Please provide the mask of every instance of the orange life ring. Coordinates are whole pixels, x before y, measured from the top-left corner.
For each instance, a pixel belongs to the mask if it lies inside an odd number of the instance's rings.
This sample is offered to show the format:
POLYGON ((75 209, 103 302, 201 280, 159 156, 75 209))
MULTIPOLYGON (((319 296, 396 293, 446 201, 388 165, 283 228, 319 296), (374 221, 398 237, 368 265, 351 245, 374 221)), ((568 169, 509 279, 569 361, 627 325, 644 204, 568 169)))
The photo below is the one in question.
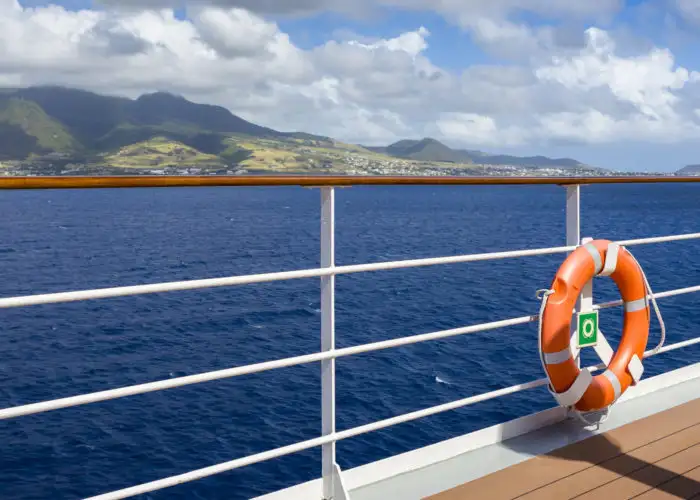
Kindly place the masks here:
POLYGON ((557 272, 546 300, 541 317, 539 345, 542 363, 550 382, 550 390, 562 406, 569 406, 581 411, 603 410, 614 402, 636 381, 629 369, 631 362, 640 367, 647 344, 650 322, 650 314, 646 284, 643 272, 636 260, 626 249, 606 240, 595 240, 579 247, 568 256, 557 272), (606 372, 593 377, 587 369, 580 370, 572 355, 571 342, 571 322, 574 306, 585 284, 597 275, 609 275, 616 283, 624 303, 624 316, 622 336, 619 346, 609 362, 606 372))

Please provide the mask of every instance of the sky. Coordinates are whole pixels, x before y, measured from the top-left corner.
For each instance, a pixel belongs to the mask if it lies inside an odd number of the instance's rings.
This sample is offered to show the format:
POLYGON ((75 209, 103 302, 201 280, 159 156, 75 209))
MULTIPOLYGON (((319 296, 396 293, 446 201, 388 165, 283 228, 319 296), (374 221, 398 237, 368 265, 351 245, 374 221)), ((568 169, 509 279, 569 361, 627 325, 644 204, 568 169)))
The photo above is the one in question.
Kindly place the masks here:
POLYGON ((197 102, 217 104, 250 121, 282 131, 304 131, 364 145, 385 145, 401 139, 435 138, 452 147, 499 153, 572 157, 594 166, 629 171, 672 171, 700 161, 700 0, 90 0, 0 0, 0 87, 57 84, 128 97, 165 90, 197 102))

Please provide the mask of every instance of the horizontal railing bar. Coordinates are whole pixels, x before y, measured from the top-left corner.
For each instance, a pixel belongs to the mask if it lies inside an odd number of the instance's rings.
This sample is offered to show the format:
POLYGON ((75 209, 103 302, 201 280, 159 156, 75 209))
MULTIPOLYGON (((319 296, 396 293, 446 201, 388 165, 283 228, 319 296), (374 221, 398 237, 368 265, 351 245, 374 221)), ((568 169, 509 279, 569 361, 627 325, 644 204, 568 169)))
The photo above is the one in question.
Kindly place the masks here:
POLYGON ((345 348, 332 350, 215 371, 142 384, 53 400, 13 407, 0 410, 0 420, 8 419, 109 400, 206 382, 230 378, 330 359, 371 352, 433 340, 480 332, 537 321, 537 315, 515 318, 465 327, 428 333, 345 348))
MULTIPOLYGON (((478 395, 393 417, 372 423, 267 451, 171 477, 88 498, 87 500, 117 500, 166 488, 268 460, 291 454, 335 441, 339 441, 396 425, 438 414, 504 396, 547 385, 548 381, 545 377, 536 380, 492 391, 478 395)), ((655 353, 651 350, 645 353, 644 358, 649 357, 700 343, 700 337, 667 346, 655 353)), ((605 363, 586 368, 590 371, 594 372, 605 368, 605 363)))
POLYGON ((87 498, 84 500, 117 500, 159 490, 211 476, 246 466, 295 453, 326 444, 335 441, 334 433, 323 436, 242 458, 196 470, 190 472, 111 492, 87 498))
MULTIPOLYGON (((671 297, 691 293, 700 292, 700 286, 694 286, 692 287, 682 288, 653 294, 648 296, 649 299, 654 298, 658 299, 671 297)), ((623 303, 622 299, 613 301, 597 304, 593 306, 593 310, 597 310, 611 308, 621 306, 623 303)))
MULTIPOLYGON (((0 410, 0 420, 8 419, 120 398, 201 383, 257 373, 330 359, 334 359, 371 352, 463 335, 476 333, 538 321, 538 315, 532 315, 491 322, 376 342, 345 348, 287 358, 181 377, 92 393, 8 408, 0 410)), ((700 286, 696 286, 654 294, 656 298, 661 298, 700 291, 700 286)), ((595 310, 622 305, 619 301, 594 306, 595 310)))
POLYGON ((700 233, 690 233, 688 234, 674 235, 668 236, 654 237, 617 241, 616 243, 620 245, 628 246, 632 246, 646 244, 652 244, 656 243, 680 241, 684 240, 688 240, 700 238, 700 233))
MULTIPOLYGON (((661 347, 658 351, 654 352, 654 349, 646 350, 643 357, 645 359, 676 350, 695 345, 700 344, 700 336, 692 339, 687 340, 661 347)), ((591 371, 595 371, 600 370, 607 368, 606 363, 600 363, 600 364, 587 368, 591 371)))
POLYGON ((44 294, 4 298, 0 299, 0 308, 11 308, 54 303, 63 303, 79 301, 158 293, 176 291, 181 291, 280 281, 325 276, 333 273, 331 268, 302 270, 229 277, 140 285, 44 294))
POLYGON ((700 183, 700 177, 670 176, 649 175, 643 176, 525 177, 507 176, 490 176, 486 177, 466 176, 325 176, 277 175, 275 176, 62 176, 58 177, 48 176, 4 177, 0 178, 0 189, 76 189, 99 188, 174 187, 297 186, 313 187, 332 186, 392 185, 576 185, 597 184, 700 183))
POLYGON ((505 388, 474 396, 426 409, 420 410, 361 426, 260 453, 163 479, 116 491, 88 498, 87 500, 117 500, 166 488, 257 463, 287 455, 322 445, 330 442, 342 440, 395 425, 496 398, 515 393, 525 390, 546 385, 547 379, 543 378, 538 380, 505 388))
MULTIPOLYGON (((548 255, 569 252, 575 250, 576 246, 562 246, 536 249, 492 252, 454 256, 406 260, 401 261, 385 262, 339 266, 335 268, 335 275, 348 274, 420 267, 449 264, 465 263, 481 261, 500 260, 510 258, 515 258, 548 255)), ((700 239, 700 233, 696 236, 700 239)))
POLYGON ((427 266, 503 259, 516 257, 535 256, 569 252, 577 247, 552 247, 537 249, 483 253, 477 254, 387 262, 341 266, 313 269, 219 278, 119 287, 4 298, 0 300, 0 309, 55 303, 61 303, 176 291, 180 291, 270 282, 345 274, 427 266))
POLYGON ((645 359, 651 357, 668 352, 698 344, 700 344, 700 337, 692 339, 665 346, 661 348, 655 353, 651 350, 645 352, 645 359))
MULTIPOLYGON (((565 246, 535 249, 494 252, 443 257, 339 266, 333 267, 229 277, 118 287, 13 297, 0 299, 0 309, 56 303, 62 303, 148 294, 250 284, 307 278, 388 270, 505 259, 510 258, 548 255, 573 251, 576 246, 565 246)), ((618 243, 628 245, 638 245, 700 238, 700 232, 682 235, 657 237, 624 241, 618 243)))

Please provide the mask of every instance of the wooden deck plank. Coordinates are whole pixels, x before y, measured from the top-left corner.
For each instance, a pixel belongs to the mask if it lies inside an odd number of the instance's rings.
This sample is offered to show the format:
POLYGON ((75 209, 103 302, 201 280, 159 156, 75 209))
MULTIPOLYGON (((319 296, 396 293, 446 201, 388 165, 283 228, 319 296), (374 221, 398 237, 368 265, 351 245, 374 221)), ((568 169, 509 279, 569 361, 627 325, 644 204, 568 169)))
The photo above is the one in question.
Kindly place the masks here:
MULTIPOLYGON (((576 498, 580 500, 621 499, 632 498, 654 489, 665 491, 666 486, 675 478, 692 470, 700 464, 700 445, 694 445, 687 449, 670 456, 656 463, 649 464, 644 467, 601 487, 595 489, 576 498)), ((690 479, 683 482, 700 484, 690 479)), ((691 486, 683 484, 683 488, 687 489, 691 486)))
POLYGON ((636 497, 639 500, 666 500, 682 498, 687 499, 696 498, 700 493, 700 467, 696 467, 682 475, 677 477, 665 484, 636 497))
MULTIPOLYGON (((429 497, 430 500, 461 500, 474 499, 487 500, 513 499, 554 484, 563 479, 577 474, 599 464, 621 457, 645 446, 696 426, 700 421, 700 398, 651 416, 602 434, 537 457, 438 494, 429 497)), ((614 499, 609 496, 601 497, 596 498, 614 499)), ((671 440, 669 444, 677 441, 671 440)))
POLYGON ((691 446, 700 443, 700 423, 690 427, 616 457, 595 466, 591 466, 578 473, 569 476, 536 490, 519 497, 522 500, 555 500, 581 495, 646 467, 648 464, 658 462, 691 446))

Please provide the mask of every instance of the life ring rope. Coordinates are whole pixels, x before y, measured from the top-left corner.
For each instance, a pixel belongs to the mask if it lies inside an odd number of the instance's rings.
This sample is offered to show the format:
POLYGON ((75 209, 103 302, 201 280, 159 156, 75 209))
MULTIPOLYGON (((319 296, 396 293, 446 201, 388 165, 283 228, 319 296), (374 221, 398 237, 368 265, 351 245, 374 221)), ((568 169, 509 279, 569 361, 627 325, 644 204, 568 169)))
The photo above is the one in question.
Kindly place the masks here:
MULTIPOLYGON (((645 272, 634 255, 630 253, 631 257, 637 264, 641 270, 643 279, 648 293, 647 298, 651 303, 654 309, 660 328, 660 341, 650 353, 656 355, 661 348, 662 348, 665 343, 666 337, 666 326, 664 321, 655 296, 652 290, 645 272)), ((633 312, 640 309, 628 309, 628 306, 637 308, 638 304, 635 306, 634 303, 629 303, 624 305, 627 312, 633 312)))
MULTIPOLYGON (((571 385, 565 391, 559 392, 555 391, 547 365, 562 363, 578 357, 579 353, 578 343, 571 339, 567 348, 560 352, 550 353, 543 352, 542 345, 543 319, 549 297, 556 292, 552 288, 537 291, 537 298, 542 301, 538 321, 538 348, 542 367, 548 379, 548 390, 560 405, 571 410, 587 425, 601 424, 607 417, 611 406, 623 393, 619 378, 608 366, 615 353, 600 329, 598 328, 598 341, 594 349, 606 368, 603 376, 608 380, 614 391, 614 399, 606 408, 585 412, 579 411, 575 407, 593 382, 592 368, 585 368, 580 371, 571 385), (602 419, 596 422, 590 422, 583 413, 596 413, 601 411, 605 412, 602 419)), ((592 256, 595 266, 594 277, 612 275, 616 270, 620 251, 624 249, 636 264, 642 275, 646 295, 640 299, 623 302, 625 313, 633 313, 647 308, 651 302, 661 329, 661 338, 656 347, 646 354, 656 354, 665 343, 666 328, 659 308, 645 272, 635 257, 623 247, 612 242, 608 244, 604 261, 595 245, 589 242, 580 245, 592 256)), ((628 363, 627 370, 633 378, 633 384, 638 383, 643 371, 642 361, 635 353, 628 363)))

